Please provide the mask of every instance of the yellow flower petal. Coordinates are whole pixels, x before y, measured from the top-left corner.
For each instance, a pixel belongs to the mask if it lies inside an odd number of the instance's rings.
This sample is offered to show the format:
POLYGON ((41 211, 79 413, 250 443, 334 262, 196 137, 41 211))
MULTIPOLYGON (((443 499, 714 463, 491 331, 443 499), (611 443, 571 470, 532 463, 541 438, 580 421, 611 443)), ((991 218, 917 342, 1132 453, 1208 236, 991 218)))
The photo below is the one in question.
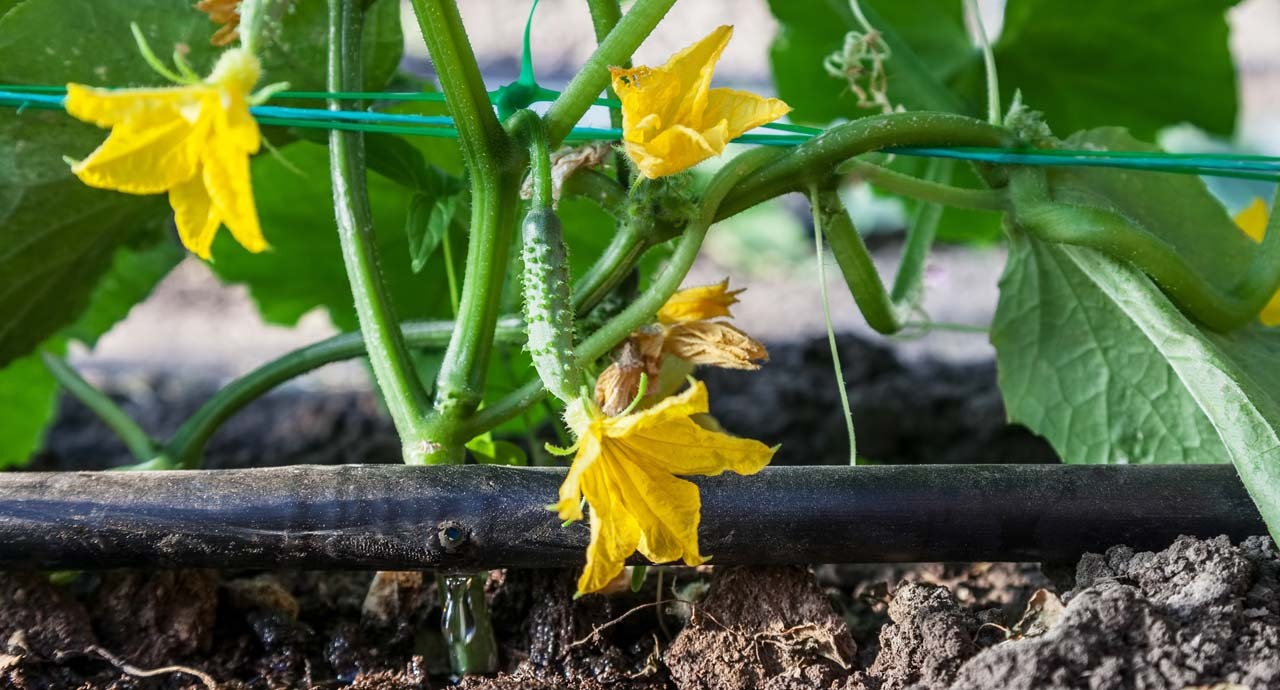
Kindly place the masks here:
POLYGON ((224 146, 219 142, 205 148, 203 159, 204 166, 203 175, 205 187, 224 223, 238 242, 251 252, 260 252, 268 247, 262 234, 254 201, 249 172, 249 154, 232 146, 224 146))
POLYGON ((683 323, 731 316, 730 307, 739 302, 737 297, 744 289, 728 290, 728 278, 719 283, 683 289, 672 295, 658 312, 657 317, 660 323, 669 324, 683 323))
POLYGON ((705 562, 706 558, 699 553, 697 532, 700 521, 700 496, 697 486, 649 464, 645 455, 634 455, 631 462, 618 463, 616 490, 622 498, 622 502, 633 516, 641 534, 636 550, 655 563, 683 560, 687 565, 694 566, 705 562))
MULTIPOLYGON (((1235 215, 1235 221, 1242 231, 1256 242, 1261 242, 1265 235, 1269 219, 1267 206, 1263 198, 1255 197, 1249 206, 1235 215)), ((1277 291, 1259 315, 1260 321, 1267 326, 1275 326, 1280 325, 1280 291, 1277 291)))
POLYGON ((578 495, 584 496, 591 507, 592 540, 588 550, 588 561, 578 585, 581 592, 593 592, 605 586, 622 571, 626 558, 637 549, 655 563, 680 559, 693 566, 706 560, 699 551, 697 531, 700 521, 700 496, 696 485, 675 476, 693 474, 715 475, 727 470, 748 474, 761 470, 771 458, 773 451, 757 441, 732 437, 700 427, 691 417, 707 412, 708 402, 705 386, 699 382, 643 411, 617 418, 598 417, 573 427, 581 430, 580 445, 568 477, 560 489, 560 501, 556 507, 565 519, 578 514, 578 495))
POLYGON ((120 99, 118 94, 104 94, 99 90, 73 85, 68 86, 68 112, 95 121, 118 121, 107 139, 85 159, 73 165, 72 170, 81 180, 90 186, 136 194, 160 193, 189 180, 196 174, 202 145, 211 123, 200 116, 207 104, 200 94, 148 91, 148 97, 156 100, 145 107, 135 107, 130 114, 128 104, 120 99))
POLYGON ((587 561, 578 583, 578 591, 584 593, 597 591, 605 587, 623 571, 626 559, 635 551, 641 540, 641 531, 636 521, 623 504, 621 494, 613 488, 608 468, 602 464, 591 467, 590 471, 584 474, 583 488, 591 507, 590 517, 591 539, 587 552, 587 561))
POLYGON ((1256 242, 1261 242, 1264 237, 1268 221, 1268 210, 1265 201, 1259 197, 1255 197, 1248 207, 1236 214, 1234 219, 1237 225, 1252 239, 1256 242))
POLYGON ((776 119, 789 111, 789 106, 777 99, 768 99, 745 92, 710 88, 714 68, 732 34, 732 27, 720 26, 703 39, 673 55, 665 65, 656 68, 644 66, 629 69, 611 68, 612 84, 622 104, 624 149, 643 175, 651 179, 677 173, 722 152, 728 142, 748 129, 776 119))
POLYGON ((180 239, 185 247, 200 258, 208 260, 216 232, 220 224, 220 219, 207 192, 201 175, 195 175, 188 182, 175 186, 170 190, 169 199, 175 214, 175 221, 180 239))
POLYGON ((776 120, 787 114, 792 108, 778 98, 765 98, 749 92, 723 88, 710 89, 706 110, 703 116, 705 122, 710 123, 727 122, 728 139, 734 139, 749 130, 776 120))
POLYGON ((260 64, 252 54, 238 48, 223 53, 208 79, 199 83, 167 88, 104 90, 69 83, 66 110, 77 118, 112 130, 101 146, 82 161, 74 164, 71 170, 88 185, 134 194, 152 194, 168 191, 182 241, 194 253, 207 259, 219 223, 225 223, 238 242, 254 253, 265 249, 249 176, 249 158, 262 144, 259 130, 249 111, 249 93, 260 77, 260 64))

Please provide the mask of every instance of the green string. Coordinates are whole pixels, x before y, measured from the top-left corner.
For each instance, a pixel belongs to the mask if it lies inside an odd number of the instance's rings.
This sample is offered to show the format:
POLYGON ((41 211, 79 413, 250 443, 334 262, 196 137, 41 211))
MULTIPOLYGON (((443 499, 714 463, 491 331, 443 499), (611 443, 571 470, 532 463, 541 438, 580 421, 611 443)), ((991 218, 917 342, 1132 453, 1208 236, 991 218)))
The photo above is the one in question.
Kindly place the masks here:
MULTIPOLYGON (((1248 154, 1220 154, 1044 149, 999 149, 964 147, 914 147, 885 150, 908 156, 958 159, 999 164, 1051 167, 1103 167, 1280 182, 1280 157, 1248 154)), ((259 106, 253 109, 255 118, 263 125, 315 129, 357 131, 440 138, 457 138, 457 131, 446 117, 372 111, 332 111, 320 108, 297 108, 259 106)), ((490 100, 506 115, 535 102, 555 100, 559 93, 536 84, 530 55, 526 52, 522 59, 521 75, 517 82, 490 93, 490 100)), ((27 109, 64 110, 64 87, 41 85, 0 85, 0 106, 15 107, 19 113, 27 109)), ((338 99, 343 100, 444 102, 444 94, 435 92, 355 92, 289 91, 273 94, 272 99, 338 99)), ((738 143, 783 147, 800 145, 823 133, 823 129, 786 123, 770 123, 761 127, 774 133, 750 132, 733 140, 738 143)), ((567 142, 619 140, 623 133, 617 128, 576 127, 566 138, 567 142)), ((602 98, 595 101, 600 105, 618 107, 617 101, 602 98)))

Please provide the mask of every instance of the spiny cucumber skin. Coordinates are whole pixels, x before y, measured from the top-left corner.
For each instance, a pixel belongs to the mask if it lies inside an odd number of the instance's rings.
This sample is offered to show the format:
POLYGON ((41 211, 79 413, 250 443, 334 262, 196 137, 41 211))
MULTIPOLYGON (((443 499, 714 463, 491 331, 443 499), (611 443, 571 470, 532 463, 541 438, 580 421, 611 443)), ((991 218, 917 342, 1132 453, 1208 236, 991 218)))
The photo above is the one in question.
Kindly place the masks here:
POLYGON ((523 292, 529 349, 535 369, 549 392, 566 402, 579 396, 578 384, 579 374, 573 350, 574 319, 569 278, 569 265, 560 222, 552 209, 532 209, 522 222, 523 258, 523 292))

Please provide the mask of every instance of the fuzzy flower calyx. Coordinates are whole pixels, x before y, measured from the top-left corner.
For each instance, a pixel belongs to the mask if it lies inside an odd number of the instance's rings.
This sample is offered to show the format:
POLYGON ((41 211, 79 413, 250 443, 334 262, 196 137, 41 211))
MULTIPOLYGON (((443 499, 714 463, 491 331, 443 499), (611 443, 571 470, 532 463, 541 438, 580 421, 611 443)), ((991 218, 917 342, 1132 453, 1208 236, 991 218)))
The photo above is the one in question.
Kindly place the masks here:
POLYGON ((651 179, 675 174, 722 152, 730 141, 748 130, 780 118, 791 108, 779 99, 762 97, 748 92, 710 87, 715 65, 732 35, 732 26, 721 26, 696 43, 678 52, 660 67, 641 66, 630 69, 611 67, 612 85, 622 104, 624 149, 644 177, 651 179))
POLYGON ((565 421, 579 439, 576 454, 554 508, 564 520, 582 520, 582 498, 590 505, 589 517, 591 536, 586 565, 577 585, 582 594, 601 590, 622 572, 626 559, 636 550, 656 564, 682 559, 687 565, 698 565, 707 559, 699 552, 697 531, 700 521, 700 497, 698 487, 676 475, 717 475, 727 470, 750 475, 768 465, 774 451, 758 441, 733 437, 701 427, 693 418, 708 412, 708 392, 700 381, 646 409, 618 417, 608 417, 592 409, 580 399, 566 409, 565 421))
POLYGON ((216 230, 224 223, 242 246, 255 253, 268 247, 261 232, 249 175, 249 157, 261 148, 260 129, 249 112, 251 93, 262 72, 258 59, 240 48, 224 52, 208 79, 170 87, 108 90, 68 83, 66 109, 73 117, 112 130, 107 139, 85 159, 72 164, 72 171, 87 185, 134 194, 168 193, 180 238, 187 249, 208 260, 216 230))

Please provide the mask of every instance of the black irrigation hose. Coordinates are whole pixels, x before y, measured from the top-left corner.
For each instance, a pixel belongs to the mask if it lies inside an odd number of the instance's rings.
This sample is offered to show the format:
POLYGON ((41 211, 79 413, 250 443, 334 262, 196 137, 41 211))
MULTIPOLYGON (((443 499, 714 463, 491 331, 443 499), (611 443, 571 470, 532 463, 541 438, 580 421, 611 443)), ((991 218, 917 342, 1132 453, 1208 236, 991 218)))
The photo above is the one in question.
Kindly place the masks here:
MULTIPOLYGON (((544 506, 553 501, 564 470, 469 466, 356 465, 332 467, 305 466, 246 470, 153 472, 0 473, 0 568, 84 569, 125 566, 249 568, 374 569, 540 567, 580 565, 589 533, 584 523, 564 527, 544 506)), ((732 475, 698 479, 704 497, 700 547, 719 564, 928 561, 1064 561, 1120 543, 1140 549, 1161 549, 1179 535, 1244 537, 1267 532, 1231 466, 1080 466, 978 465, 964 466, 774 467, 748 478, 732 475)))

